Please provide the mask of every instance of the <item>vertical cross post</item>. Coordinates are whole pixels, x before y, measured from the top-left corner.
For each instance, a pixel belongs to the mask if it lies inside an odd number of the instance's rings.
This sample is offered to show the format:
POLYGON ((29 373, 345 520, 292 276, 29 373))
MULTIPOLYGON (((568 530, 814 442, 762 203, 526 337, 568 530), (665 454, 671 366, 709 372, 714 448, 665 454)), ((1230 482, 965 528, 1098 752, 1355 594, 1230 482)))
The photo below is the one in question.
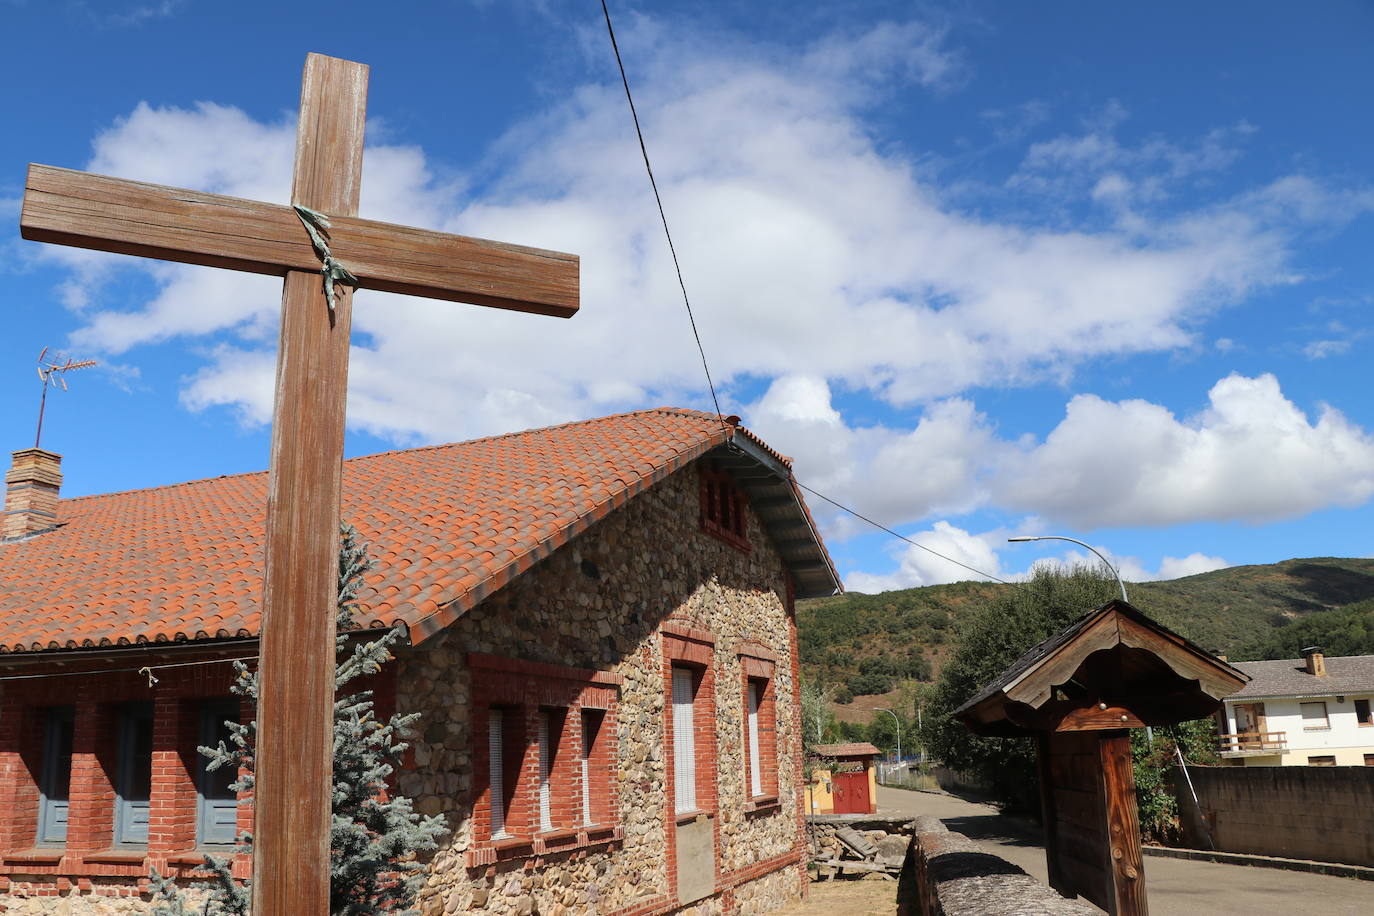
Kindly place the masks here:
MULTIPOLYGON (((340 285, 331 311, 319 273, 290 270, 285 276, 272 436, 260 658, 255 797, 253 912, 255 916, 324 915, 329 911, 329 845, 332 787, 332 723, 338 530, 352 290, 340 285)), ((352 62, 311 54, 304 70, 291 201, 332 216, 356 216, 359 201, 368 67, 352 62)))
MULTIPOLYGON (((329 836, 332 787, 332 725, 337 549, 352 290, 338 285, 333 309, 324 292, 319 255, 292 208, 31 164, 21 214, 21 233, 26 239, 285 277, 272 439, 259 675, 253 910, 255 916, 326 916, 329 904, 329 836)), ((332 254, 353 273, 359 287, 569 318, 579 305, 579 261, 574 255, 358 219, 368 67, 311 53, 304 69, 292 201, 333 219, 332 254)))

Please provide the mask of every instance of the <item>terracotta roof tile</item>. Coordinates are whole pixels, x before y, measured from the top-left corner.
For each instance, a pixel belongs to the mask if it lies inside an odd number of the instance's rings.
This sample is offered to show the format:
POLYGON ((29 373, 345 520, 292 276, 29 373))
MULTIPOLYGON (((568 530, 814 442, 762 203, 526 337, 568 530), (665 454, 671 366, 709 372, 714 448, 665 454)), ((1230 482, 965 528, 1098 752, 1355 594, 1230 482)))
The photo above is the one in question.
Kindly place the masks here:
MULTIPOLYGON (((461 443, 382 453, 344 462, 343 517, 357 527, 379 561, 359 599, 372 617, 388 625, 403 623, 417 642, 457 617, 480 599, 635 493, 729 439, 730 433, 712 413, 660 408, 461 443)), ((59 528, 22 540, 0 543, 0 652, 256 634, 259 624, 260 574, 267 475, 261 472, 66 500, 59 505, 59 528)), ((745 429, 733 430, 783 461, 745 429)))

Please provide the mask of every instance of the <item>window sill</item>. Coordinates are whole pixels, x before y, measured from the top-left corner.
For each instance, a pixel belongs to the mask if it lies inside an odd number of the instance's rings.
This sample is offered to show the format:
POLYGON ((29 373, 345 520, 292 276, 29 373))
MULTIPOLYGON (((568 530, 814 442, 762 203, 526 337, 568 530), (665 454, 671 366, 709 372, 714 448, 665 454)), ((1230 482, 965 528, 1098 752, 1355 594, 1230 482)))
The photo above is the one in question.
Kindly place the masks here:
POLYGON ((1303 732, 1325 732, 1331 730, 1330 726, 1318 726, 1316 727, 1304 727, 1303 732))
POLYGON ((56 865, 66 856, 65 850, 57 848, 36 848, 6 854, 3 858, 4 864, 56 865))
POLYGON ((205 860, 208 855, 232 861, 236 854, 236 848, 232 846, 227 846, 222 848, 212 847, 196 848, 167 854, 164 859, 169 865, 184 866, 195 868, 205 868, 205 860))
POLYGON ((712 815, 711 811, 704 809, 694 809, 681 812, 676 812, 674 816, 675 822, 679 825, 687 823, 703 818, 708 818, 712 815))
POLYGON ((467 867, 472 868, 548 854, 555 855, 621 841, 623 834, 620 826, 589 826, 589 827, 550 831, 531 838, 513 837, 478 845, 467 852, 467 867))
POLYGON ((132 865, 141 865, 148 856, 148 853, 146 849, 109 849, 83 853, 82 858, 84 862, 96 864, 132 865))
POLYGON ((772 813, 781 809, 780 799, 774 795, 763 795, 753 797, 747 801, 745 810, 746 814, 757 814, 772 813))

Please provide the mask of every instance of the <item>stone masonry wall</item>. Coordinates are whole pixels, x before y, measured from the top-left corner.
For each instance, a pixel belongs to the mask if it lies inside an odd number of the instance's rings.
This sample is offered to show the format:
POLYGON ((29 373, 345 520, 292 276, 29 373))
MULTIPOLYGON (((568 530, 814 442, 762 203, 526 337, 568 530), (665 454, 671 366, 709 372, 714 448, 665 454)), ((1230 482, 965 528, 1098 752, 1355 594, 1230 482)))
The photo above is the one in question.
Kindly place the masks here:
POLYGON ((432 860, 420 906, 424 916, 473 910, 495 914, 654 913, 675 910, 670 883, 671 789, 666 784, 663 620, 712 634, 718 753, 718 865, 725 890, 683 912, 693 913, 759 911, 797 899, 805 882, 797 857, 802 842, 799 821, 793 651, 783 566, 751 512, 748 554, 700 530, 697 469, 688 467, 632 500, 400 661, 397 708, 423 713, 422 737, 414 743, 414 768, 401 775, 399 785, 425 812, 445 814, 452 832, 432 860), (622 678, 616 712, 618 744, 613 779, 624 838, 544 855, 523 855, 471 867, 468 853, 485 839, 472 815, 474 755, 486 753, 486 736, 472 734, 474 676, 466 662, 469 652, 613 673, 622 678), (777 803, 750 812, 744 744, 744 682, 739 651, 751 647, 776 655, 773 690, 777 722, 777 803))

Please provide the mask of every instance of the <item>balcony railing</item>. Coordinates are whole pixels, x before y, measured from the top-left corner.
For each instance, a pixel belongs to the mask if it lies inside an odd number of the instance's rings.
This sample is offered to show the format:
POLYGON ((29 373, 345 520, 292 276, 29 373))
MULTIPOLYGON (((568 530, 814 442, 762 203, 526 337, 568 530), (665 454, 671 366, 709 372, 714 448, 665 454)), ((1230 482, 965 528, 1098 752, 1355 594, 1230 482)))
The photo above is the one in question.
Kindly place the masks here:
POLYGON ((1286 732, 1248 732, 1219 736, 1219 752, 1224 755, 1267 754, 1281 753, 1286 750, 1286 732))

